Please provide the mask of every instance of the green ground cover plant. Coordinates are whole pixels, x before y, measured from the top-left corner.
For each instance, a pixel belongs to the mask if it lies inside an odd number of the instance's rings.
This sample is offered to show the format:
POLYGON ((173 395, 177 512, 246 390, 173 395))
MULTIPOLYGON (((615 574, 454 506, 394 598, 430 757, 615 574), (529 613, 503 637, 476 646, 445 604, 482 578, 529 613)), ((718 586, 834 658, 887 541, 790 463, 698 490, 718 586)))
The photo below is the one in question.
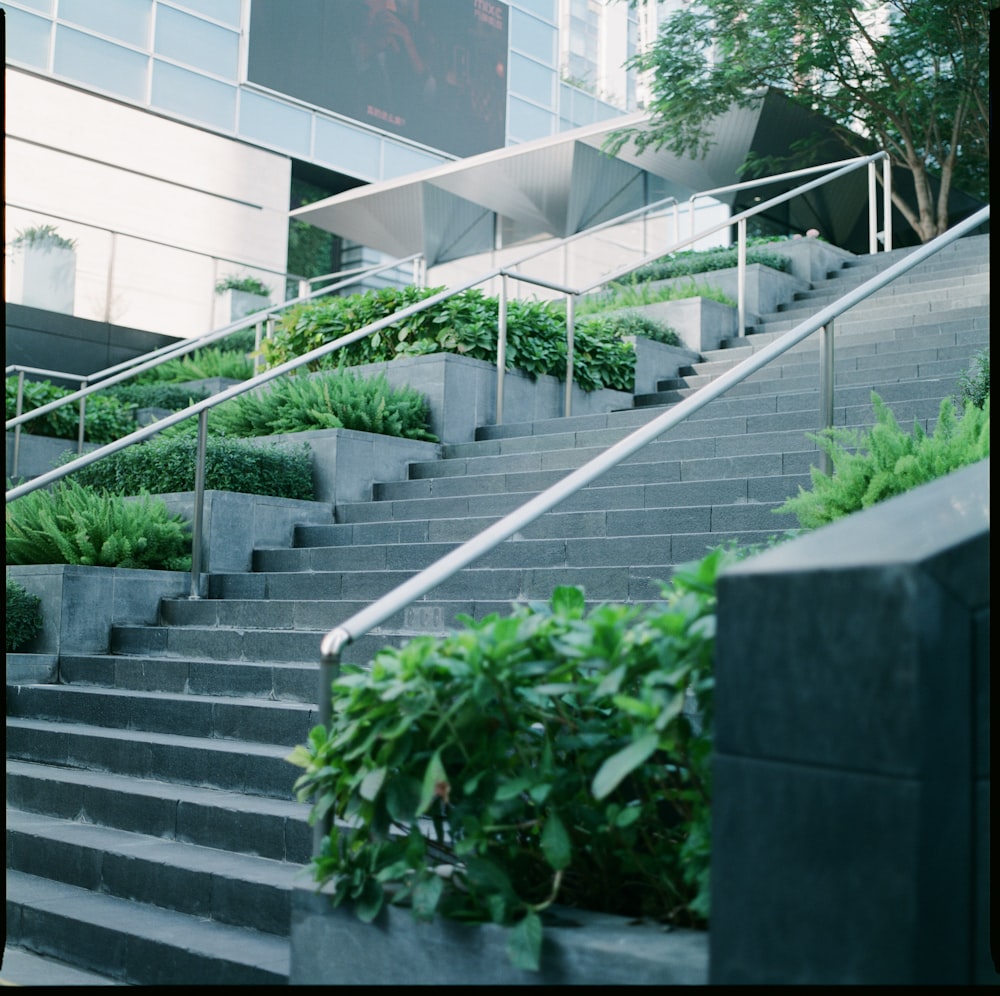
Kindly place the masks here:
MULTIPOLYGON (((306 443, 297 451, 257 444, 241 439, 209 435, 206 442, 205 488, 304 500, 314 500, 311 457, 306 443)), ((121 450, 74 472, 73 477, 78 483, 106 494, 129 495, 194 491, 197 441, 192 434, 161 435, 121 450)))
POLYGON ((13 579, 7 577, 6 588, 5 638, 7 653, 14 652, 26 645, 39 633, 43 625, 40 608, 41 600, 13 579))
POLYGON ((286 376, 273 382, 262 390, 246 393, 221 404, 209 415, 212 428, 227 435, 244 437, 334 428, 344 428, 405 438, 438 441, 429 428, 429 407, 425 396, 411 387, 392 388, 384 376, 362 378, 345 369, 303 376, 286 376))
POLYGON ((183 410, 208 395, 203 391, 195 391, 188 388, 183 388, 175 384, 159 383, 133 384, 123 383, 114 385, 108 388, 108 395, 117 398, 120 402, 136 409, 147 408, 158 408, 173 411, 183 410))
MULTIPOLYGON (((496 358, 498 301, 477 290, 468 290, 347 346, 309 365, 311 370, 388 361, 398 357, 447 352, 493 362, 496 358)), ((278 365, 391 315, 439 292, 440 288, 421 289, 410 287, 386 289, 343 297, 333 297, 296 305, 284 312, 273 337, 262 344, 262 353, 268 366, 278 365)), ((508 303, 507 334, 507 366, 533 376, 548 375, 564 379, 566 370, 566 336, 564 311, 548 302, 514 300, 508 303)), ((605 322, 582 331, 589 344, 583 368, 574 367, 574 378, 581 388, 588 391, 620 384, 623 353, 622 335, 614 322, 605 322)), ((574 334, 578 342, 582 332, 578 326, 574 334)))
POLYGON ((970 406, 982 409, 989 398, 990 391, 989 348, 988 347, 975 354, 970 364, 969 369, 962 374, 959 381, 959 390, 958 405, 963 411, 970 406))
POLYGON ((692 281, 676 287, 654 287, 647 283, 635 284, 624 282, 611 283, 604 291, 582 298, 577 304, 576 315, 584 315, 616 309, 631 308, 662 302, 701 297, 734 307, 738 303, 720 290, 692 281))
POLYGON ((137 376, 136 384, 168 383, 183 383, 196 380, 219 378, 246 380, 253 376, 253 361, 247 352, 223 346, 207 346, 180 357, 166 360, 158 366, 137 376))
POLYGON ((546 909, 555 904, 703 927, 709 911, 709 819, 716 577, 741 554, 721 547, 695 563, 678 568, 655 607, 605 603, 588 611, 581 588, 558 587, 549 602, 517 606, 512 615, 460 620, 464 628, 444 637, 422 637, 379 653, 369 667, 345 665, 332 687, 333 718, 329 729, 318 726, 288 760, 305 770, 295 785, 301 800, 312 802, 311 819, 334 818, 334 828, 311 866, 317 882, 334 884, 333 903, 350 903, 362 920, 372 920, 385 901, 408 904, 416 917, 499 923, 509 928, 508 951, 515 965, 537 969, 546 909))
MULTIPOLYGON (((738 247, 723 247, 716 249, 683 251, 667 256, 638 268, 621 281, 636 284, 646 282, 700 274, 717 270, 733 268, 738 265, 738 247)), ((783 272, 790 272, 791 262, 787 256, 767 250, 764 246, 775 239, 750 239, 748 243, 746 261, 748 265, 761 264, 783 272)))
POLYGON ((953 398, 943 398, 934 430, 929 434, 915 421, 912 434, 903 430, 878 394, 872 392, 876 422, 870 430, 835 428, 807 436, 831 457, 833 474, 828 476, 815 467, 811 468, 812 490, 799 489, 799 493, 785 502, 777 511, 795 514, 803 528, 819 527, 989 456, 989 397, 987 392, 981 407, 969 404, 960 418, 953 398))
MULTIPOLYGON (((96 393, 86 398, 85 415, 85 441, 99 445, 111 442, 135 430, 136 426, 133 406, 125 400, 111 396, 96 393)), ((23 433, 73 440, 78 438, 79 404, 71 403, 21 424, 23 433)), ((71 389, 58 386, 47 380, 39 381, 25 380, 23 386, 22 414, 74 393, 71 389)), ((17 401, 17 376, 6 377, 5 402, 6 420, 16 417, 17 401)))
POLYGON ((146 494, 135 501, 125 501, 121 496, 103 493, 65 479, 56 483, 51 490, 38 489, 6 505, 6 564, 59 564, 176 570, 191 570, 189 529, 182 518, 171 514, 163 501, 146 494))

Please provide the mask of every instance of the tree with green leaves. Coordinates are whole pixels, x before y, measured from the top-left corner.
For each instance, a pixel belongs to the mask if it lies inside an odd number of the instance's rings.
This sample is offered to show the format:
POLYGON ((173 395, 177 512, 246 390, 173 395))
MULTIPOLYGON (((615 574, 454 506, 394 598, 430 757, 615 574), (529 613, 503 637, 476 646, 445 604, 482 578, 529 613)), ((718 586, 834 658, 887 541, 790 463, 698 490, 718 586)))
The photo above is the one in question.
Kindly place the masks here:
MULTIPOLYGON (((732 107, 754 107, 768 86, 782 90, 791 101, 831 119, 838 139, 850 155, 865 155, 873 144, 890 154, 893 165, 913 174, 916 204, 907 203, 894 189, 893 202, 924 243, 947 229, 949 195, 954 187, 989 200, 989 14, 997 0, 690 0, 663 22, 655 45, 630 60, 630 67, 652 74, 651 127, 623 129, 613 135, 607 150, 615 151, 632 138, 638 147, 666 148, 677 155, 703 157, 711 146, 713 120, 732 107)), ((806 165, 816 141, 796 142, 783 166, 806 165)), ((781 164, 748 157, 743 173, 757 174, 781 164)))

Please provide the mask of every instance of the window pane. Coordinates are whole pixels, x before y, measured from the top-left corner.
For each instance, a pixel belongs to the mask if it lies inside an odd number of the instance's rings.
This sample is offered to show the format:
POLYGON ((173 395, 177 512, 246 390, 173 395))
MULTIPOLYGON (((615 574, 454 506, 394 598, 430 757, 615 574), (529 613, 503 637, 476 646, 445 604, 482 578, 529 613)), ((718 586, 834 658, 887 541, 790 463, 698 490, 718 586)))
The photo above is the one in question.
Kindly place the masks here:
POLYGON ((236 27, 240 26, 241 0, 175 0, 175 5, 184 7, 190 10, 203 14, 216 20, 236 27))
POLYGON ((515 49, 550 65, 554 65, 556 61, 556 45, 557 33, 555 27, 512 9, 511 15, 510 42, 511 49, 515 49))
POLYGON ((389 140, 385 140, 383 150, 383 179, 390 179, 436 166, 445 161, 442 157, 435 157, 406 146, 399 145, 389 140))
POLYGON ((549 112, 525 102, 515 97, 511 97, 509 103, 509 117, 508 130, 511 137, 517 141, 528 141, 548 136, 553 133, 555 126, 555 117, 549 112))
POLYGON ((373 135, 328 119, 317 117, 315 125, 315 140, 314 155, 320 161, 350 173, 372 179, 379 178, 379 163, 380 141, 373 135))
POLYGON ((50 42, 51 22, 42 18, 22 12, 13 8, 6 8, 6 56, 12 62, 23 64, 42 69, 47 69, 50 42))
POLYGON ((553 70, 513 52, 510 57, 510 92, 515 92, 536 102, 552 107, 554 99, 556 76, 553 70))
POLYGON ((144 49, 149 47, 149 31, 151 0, 102 0, 98 3, 88 0, 60 0, 58 11, 60 19, 66 20, 144 49))
POLYGON ((291 150, 304 157, 309 156, 310 133, 311 127, 310 114, 244 89, 241 96, 239 120, 239 132, 249 138, 253 138, 268 144, 291 150))
POLYGON ((236 103, 236 87, 154 60, 151 102, 153 106, 197 120, 226 131, 235 131, 236 103))
POLYGON ((238 33, 170 8, 160 5, 157 12, 154 49, 156 53, 236 82, 238 65, 238 33))
POLYGON ((521 8, 542 18, 550 21, 554 21, 556 17, 555 0, 517 0, 517 7, 521 8))
POLYGON ((54 74, 138 101, 144 101, 145 97, 148 57, 66 27, 57 25, 54 67, 54 74))

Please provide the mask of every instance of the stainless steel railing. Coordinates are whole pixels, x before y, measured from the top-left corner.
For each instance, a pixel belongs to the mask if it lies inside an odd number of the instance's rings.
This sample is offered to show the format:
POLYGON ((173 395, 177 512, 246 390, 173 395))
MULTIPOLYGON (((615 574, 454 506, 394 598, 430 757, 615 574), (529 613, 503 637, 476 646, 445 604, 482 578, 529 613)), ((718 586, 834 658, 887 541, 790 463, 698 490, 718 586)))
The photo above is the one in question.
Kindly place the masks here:
MULTIPOLYGON (((554 284, 515 272, 518 265, 541 254, 537 249, 512 262, 425 298, 386 317, 255 376, 143 428, 11 489, 5 494, 8 502, 47 485, 126 447, 150 438, 164 429, 197 415, 199 419, 192 546, 191 598, 201 598, 201 564, 200 560, 208 410, 223 402, 259 387, 277 378, 465 291, 498 277, 519 279, 555 288, 554 284)), ((661 249, 585 288, 558 288, 567 295, 567 339, 566 414, 570 414, 573 364, 573 296, 591 290, 725 227, 738 224, 745 248, 746 219, 800 193, 885 157, 885 152, 862 157, 828 175, 797 188, 716 225, 693 239, 685 239, 665 252, 661 249)), ((19 415, 7 422, 8 429, 63 405, 84 399, 90 394, 153 367, 165 358, 160 357, 116 374, 61 399, 19 415)), ((502 420, 503 381, 506 364, 506 295, 502 286, 498 318, 497 389, 497 422, 502 420)), ((204 337, 200 344, 220 338, 251 325, 260 316, 250 316, 204 337)), ((171 357, 199 347, 196 343, 180 347, 171 357)), ((330 293, 332 288, 326 287, 316 294, 330 293)), ((285 303, 295 304, 309 297, 285 303)), ((870 213, 877 208, 872 200, 870 213)))

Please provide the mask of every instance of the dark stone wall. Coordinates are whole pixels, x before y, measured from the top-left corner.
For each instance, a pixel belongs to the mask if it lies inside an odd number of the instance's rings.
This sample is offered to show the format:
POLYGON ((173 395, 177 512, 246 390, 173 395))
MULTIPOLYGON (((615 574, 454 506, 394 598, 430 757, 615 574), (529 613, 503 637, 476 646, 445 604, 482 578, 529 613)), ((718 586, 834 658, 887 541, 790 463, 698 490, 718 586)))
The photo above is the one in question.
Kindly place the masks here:
MULTIPOLYGON (((178 341, 173 337, 14 304, 6 304, 5 309, 5 366, 16 364, 83 375, 91 374, 132 358, 178 341)), ((79 385, 75 382, 49 377, 53 382, 72 387, 79 385)))
POLYGON ((999 982, 990 952, 989 786, 989 464, 987 460, 747 560, 724 574, 719 583, 716 695, 710 983, 717 984, 980 984, 999 982))

